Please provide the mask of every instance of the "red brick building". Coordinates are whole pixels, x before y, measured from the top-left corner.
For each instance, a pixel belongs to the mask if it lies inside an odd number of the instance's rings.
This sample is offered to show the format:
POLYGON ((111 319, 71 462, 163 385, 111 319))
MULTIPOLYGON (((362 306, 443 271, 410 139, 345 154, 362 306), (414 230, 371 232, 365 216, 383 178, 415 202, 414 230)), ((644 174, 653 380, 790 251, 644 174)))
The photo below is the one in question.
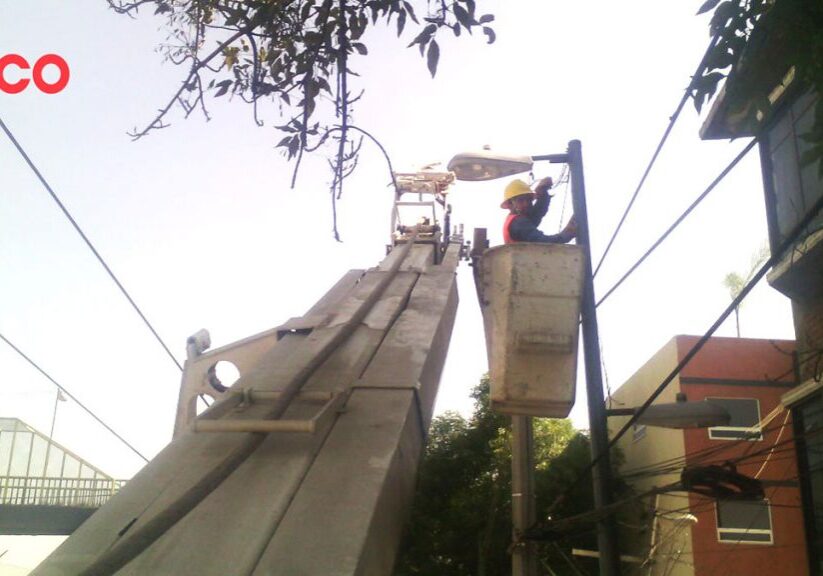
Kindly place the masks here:
MULTIPOLYGON (((728 426, 703 429, 675 430, 639 426, 621 439, 619 446, 626 458, 620 472, 638 493, 677 481, 684 467, 735 464, 737 472, 762 481, 765 489, 764 501, 719 500, 695 493, 671 492, 646 499, 633 534, 626 530, 621 545, 624 553, 646 559, 648 574, 686 576, 743 575, 778 573, 782 576, 807 576, 809 572, 791 413, 781 403, 781 397, 795 385, 793 354, 794 342, 712 337, 659 398, 658 403, 673 402, 684 395, 690 401, 708 401, 726 406, 732 418, 728 426)), ((613 394, 612 401, 616 408, 639 406, 700 339, 694 336, 677 336, 670 341, 613 394)), ((610 426, 614 432, 626 419, 612 418, 610 426)))

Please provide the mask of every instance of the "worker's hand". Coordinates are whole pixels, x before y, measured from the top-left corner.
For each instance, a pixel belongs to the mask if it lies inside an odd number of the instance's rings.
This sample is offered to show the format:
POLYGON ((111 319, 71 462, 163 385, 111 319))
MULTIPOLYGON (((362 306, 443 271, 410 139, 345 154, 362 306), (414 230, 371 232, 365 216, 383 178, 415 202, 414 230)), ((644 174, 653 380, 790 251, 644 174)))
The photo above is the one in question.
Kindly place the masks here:
POLYGON ((561 233, 565 237, 567 238, 567 242, 575 238, 577 234, 577 224, 576 220, 573 215, 561 233))
POLYGON ((549 190, 553 187, 553 181, 551 177, 547 177, 540 180, 537 184, 535 188, 535 192, 540 195, 547 194, 549 190))

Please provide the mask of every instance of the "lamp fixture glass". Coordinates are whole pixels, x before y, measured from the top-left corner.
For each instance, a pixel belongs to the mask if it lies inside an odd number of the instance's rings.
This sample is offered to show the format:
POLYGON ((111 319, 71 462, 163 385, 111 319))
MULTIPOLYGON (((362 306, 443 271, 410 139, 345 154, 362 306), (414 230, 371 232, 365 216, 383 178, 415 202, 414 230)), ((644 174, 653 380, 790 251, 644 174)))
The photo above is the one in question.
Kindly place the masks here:
POLYGON ((500 155, 489 152, 469 152, 455 155, 448 164, 448 170, 454 173, 458 180, 467 181, 484 181, 513 175, 531 170, 534 162, 530 156, 508 156, 500 155))

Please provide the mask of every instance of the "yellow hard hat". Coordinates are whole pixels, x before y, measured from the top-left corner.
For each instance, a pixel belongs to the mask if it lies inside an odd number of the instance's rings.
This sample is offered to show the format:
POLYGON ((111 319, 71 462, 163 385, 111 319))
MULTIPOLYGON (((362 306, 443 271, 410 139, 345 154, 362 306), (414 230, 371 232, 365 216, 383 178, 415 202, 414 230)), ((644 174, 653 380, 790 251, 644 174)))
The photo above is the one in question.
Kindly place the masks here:
POLYGON ((510 200, 515 197, 523 195, 529 195, 531 198, 535 196, 528 184, 522 180, 518 179, 515 179, 507 185, 504 191, 504 199, 500 206, 502 209, 510 209, 510 200))

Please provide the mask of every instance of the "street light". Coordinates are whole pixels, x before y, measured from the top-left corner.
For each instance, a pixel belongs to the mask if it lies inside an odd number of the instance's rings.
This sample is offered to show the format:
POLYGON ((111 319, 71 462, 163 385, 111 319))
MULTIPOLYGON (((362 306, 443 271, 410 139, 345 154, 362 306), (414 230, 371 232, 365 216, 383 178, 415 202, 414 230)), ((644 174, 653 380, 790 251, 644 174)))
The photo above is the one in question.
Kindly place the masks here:
POLYGON ((458 180, 469 181, 484 181, 512 175, 532 170, 533 160, 528 156, 502 156, 486 152, 471 152, 458 154, 451 159, 448 165, 448 170, 454 173, 458 180))
MULTIPOLYGON (((455 156, 447 165, 459 181, 484 181, 530 171, 535 161, 547 161, 553 163, 565 163, 569 165, 574 212, 577 224, 577 243, 584 252, 583 292, 581 303, 581 320, 583 336, 591 443, 594 501, 596 510, 611 504, 610 484, 611 468, 608 447, 607 416, 633 415, 637 409, 605 410, 590 248, 581 143, 572 139, 565 154, 553 154, 538 156, 502 156, 490 152, 462 153, 455 156)), ((512 416, 512 461, 513 523, 516 530, 526 530, 534 521, 532 494, 532 435, 531 418, 527 416, 512 416)), ((707 402, 680 402, 647 407, 638 421, 642 424, 675 428, 686 428, 722 425, 730 420, 728 412, 723 408, 707 402)), ((600 572, 602 576, 617 576, 620 572, 620 561, 614 517, 605 514, 598 524, 598 547, 600 551, 600 572)), ((513 553, 513 576, 535 574, 536 567, 533 549, 528 544, 513 553)))
MULTIPOLYGON (((679 429, 696 428, 703 428, 728 425, 732 417, 725 407, 706 401, 698 401, 696 402, 680 402, 652 405, 642 412, 637 420, 637 424, 659 427, 679 429)), ((637 408, 606 409, 606 416, 633 416, 637 412, 637 408)))
MULTIPOLYGON (((486 180, 512 175, 531 170, 534 161, 548 161, 554 163, 565 163, 569 166, 574 213, 577 225, 577 243, 582 249, 584 262, 581 316, 591 441, 592 469, 595 509, 604 508, 611 503, 609 482, 611 469, 608 447, 608 437, 595 306, 581 145, 579 140, 571 140, 566 153, 537 156, 503 156, 486 152, 458 154, 449 162, 448 168, 454 171, 457 179, 473 181, 486 180)), ((526 530, 534 519, 531 498, 531 419, 526 416, 514 416, 512 420, 513 454, 513 512, 515 529, 526 530), (515 487, 516 479, 522 479, 522 486, 515 487)), ((602 576, 616 576, 620 572, 616 525, 611 515, 605 515, 598 523, 598 547, 600 551, 600 571, 602 576)), ((528 545, 513 555, 513 572, 514 576, 535 574, 536 569, 532 548, 528 545)))

